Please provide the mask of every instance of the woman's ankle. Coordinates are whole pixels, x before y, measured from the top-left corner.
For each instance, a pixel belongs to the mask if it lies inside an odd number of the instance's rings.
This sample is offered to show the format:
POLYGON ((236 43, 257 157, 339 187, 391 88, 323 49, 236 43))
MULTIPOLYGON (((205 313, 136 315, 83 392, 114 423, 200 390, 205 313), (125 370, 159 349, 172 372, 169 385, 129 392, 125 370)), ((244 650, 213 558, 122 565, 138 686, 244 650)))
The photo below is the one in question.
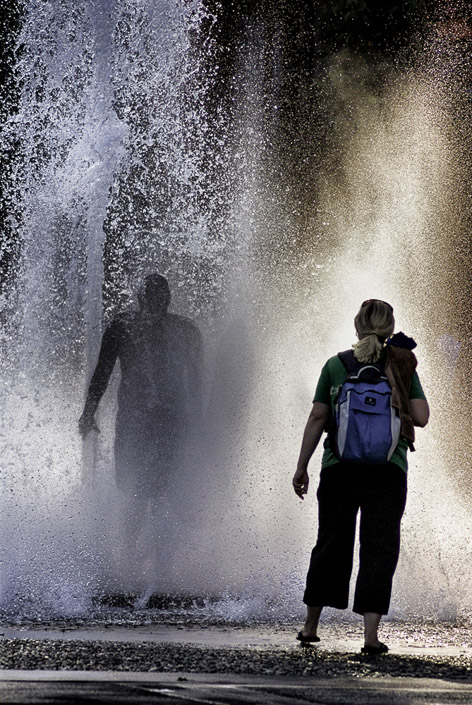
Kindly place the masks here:
POLYGON ((378 629, 382 615, 378 613, 364 613, 364 638, 365 646, 370 646, 377 647, 380 643, 378 636, 378 629))
POLYGON ((307 606, 307 614, 304 627, 303 626, 302 632, 304 636, 313 636, 317 634, 317 630, 320 616, 322 610, 322 606, 314 606, 316 607, 307 606))

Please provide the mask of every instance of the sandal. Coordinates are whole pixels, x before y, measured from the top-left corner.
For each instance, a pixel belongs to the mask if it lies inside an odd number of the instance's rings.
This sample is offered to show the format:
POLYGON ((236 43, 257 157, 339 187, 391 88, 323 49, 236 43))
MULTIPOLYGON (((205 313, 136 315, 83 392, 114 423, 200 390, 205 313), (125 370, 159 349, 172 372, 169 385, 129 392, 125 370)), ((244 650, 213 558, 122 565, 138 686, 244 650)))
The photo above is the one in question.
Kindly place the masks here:
POLYGON ((308 644, 320 642, 320 638, 317 636, 312 637, 308 637, 303 635, 302 631, 300 631, 295 638, 303 644, 308 644))
POLYGON ((388 647, 385 643, 380 643, 379 646, 365 646, 361 648, 361 653, 369 655, 378 655, 386 653, 389 651, 388 647))

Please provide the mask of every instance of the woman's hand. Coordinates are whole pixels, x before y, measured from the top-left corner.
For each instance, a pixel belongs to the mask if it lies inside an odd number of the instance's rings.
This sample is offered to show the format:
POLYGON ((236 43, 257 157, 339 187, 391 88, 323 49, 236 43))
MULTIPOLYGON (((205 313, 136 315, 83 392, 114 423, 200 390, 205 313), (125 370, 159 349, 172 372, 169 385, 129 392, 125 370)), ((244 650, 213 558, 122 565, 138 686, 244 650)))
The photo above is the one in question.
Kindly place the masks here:
POLYGON ((307 494, 309 483, 309 478, 308 473, 306 468, 297 469, 292 480, 293 487, 296 494, 303 500, 305 494, 307 494))

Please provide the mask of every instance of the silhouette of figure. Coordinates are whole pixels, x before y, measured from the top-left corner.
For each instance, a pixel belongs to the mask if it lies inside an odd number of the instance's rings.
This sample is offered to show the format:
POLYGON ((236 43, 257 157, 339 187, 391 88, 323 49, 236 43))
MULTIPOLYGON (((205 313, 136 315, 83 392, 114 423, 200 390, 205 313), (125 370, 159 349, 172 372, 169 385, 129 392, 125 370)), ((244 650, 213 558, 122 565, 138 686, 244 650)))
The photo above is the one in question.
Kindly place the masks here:
POLYGON ((121 380, 118 392, 118 404, 114 453, 117 486, 137 502, 136 513, 145 504, 164 495, 169 480, 177 471, 178 458, 192 418, 198 418, 201 399, 201 335, 196 325, 187 318, 167 312, 171 297, 167 280, 162 275, 150 274, 138 292, 138 309, 117 315, 104 332, 98 362, 90 383, 83 413, 79 421, 79 430, 84 438, 93 429, 98 430, 94 416, 101 398, 105 391, 116 361, 120 362, 121 380))

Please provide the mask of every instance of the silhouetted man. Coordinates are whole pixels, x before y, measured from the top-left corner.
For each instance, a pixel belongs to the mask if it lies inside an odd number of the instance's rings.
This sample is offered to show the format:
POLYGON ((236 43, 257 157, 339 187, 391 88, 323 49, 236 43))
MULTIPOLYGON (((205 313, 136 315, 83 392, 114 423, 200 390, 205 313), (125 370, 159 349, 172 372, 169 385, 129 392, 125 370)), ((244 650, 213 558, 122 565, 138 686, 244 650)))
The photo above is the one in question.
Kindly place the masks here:
POLYGON ((189 319, 167 312, 171 296, 167 280, 161 274, 148 275, 138 293, 139 310, 120 314, 108 326, 103 336, 98 362, 90 383, 84 410, 79 422, 79 430, 84 438, 96 426, 94 415, 118 358, 121 369, 121 380, 118 393, 118 408, 116 420, 115 457, 117 487, 141 504, 157 499, 164 493, 169 480, 178 470, 179 451, 185 439, 191 418, 200 413, 201 389, 201 336, 199 330, 189 319))

